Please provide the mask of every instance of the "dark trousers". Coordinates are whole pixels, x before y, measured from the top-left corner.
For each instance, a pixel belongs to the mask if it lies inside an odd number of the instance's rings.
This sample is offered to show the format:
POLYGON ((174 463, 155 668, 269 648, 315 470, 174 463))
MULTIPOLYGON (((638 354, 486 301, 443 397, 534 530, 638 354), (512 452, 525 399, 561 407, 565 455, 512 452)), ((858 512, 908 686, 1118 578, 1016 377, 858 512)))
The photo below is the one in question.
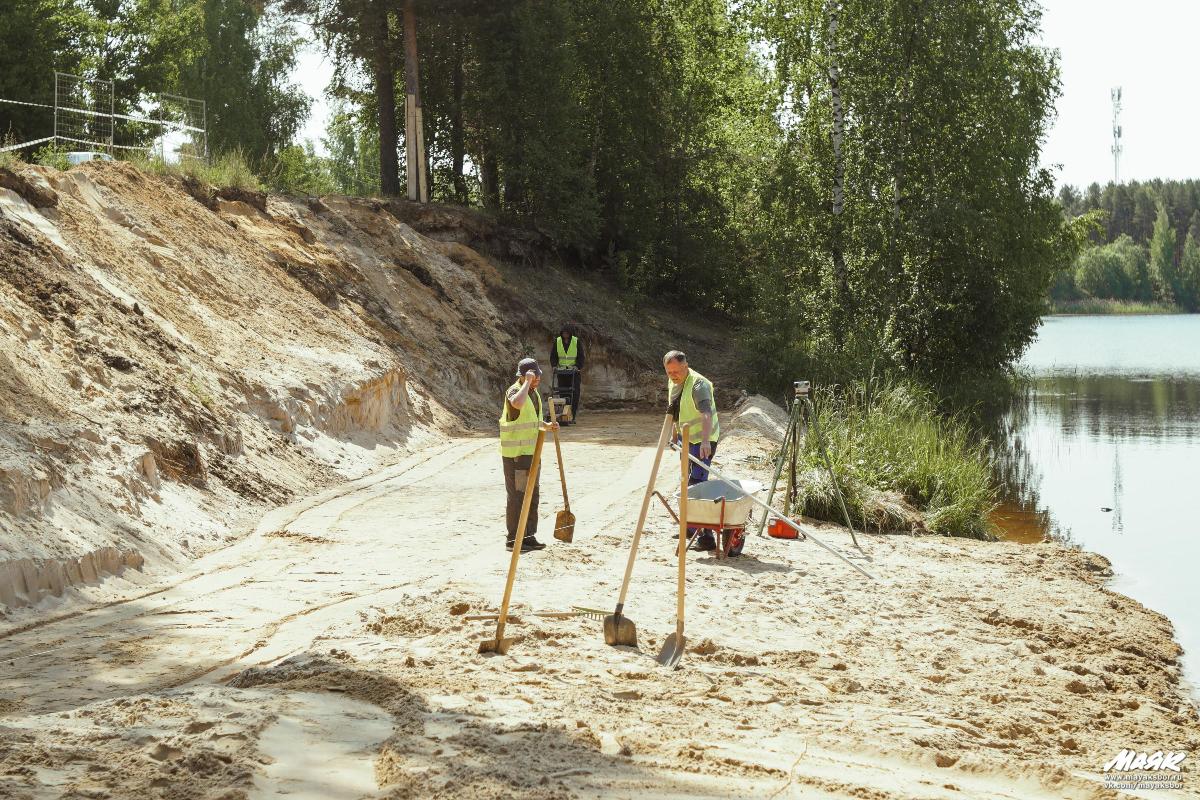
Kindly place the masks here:
MULTIPOLYGON (((704 482, 708 480, 708 470, 698 465, 693 462, 689 461, 689 486, 704 482)), ((707 466, 710 465, 712 460, 715 456, 718 444, 717 442, 710 442, 711 451, 708 458, 700 458, 700 443, 689 444, 689 452, 692 456, 701 461, 707 466)))
POLYGON ((557 394, 567 398, 572 410, 572 419, 578 416, 579 405, 581 400, 581 371, 577 369, 565 370, 560 369, 556 374, 557 388, 557 394))
MULTIPOLYGON (((507 500, 506 511, 507 537, 508 541, 515 541, 518 530, 525 489, 528 479, 529 469, 532 464, 532 455, 527 455, 514 458, 503 457, 503 468, 507 500)), ((539 495, 537 480, 533 485, 530 512, 525 533, 526 538, 532 536, 537 532, 539 495)))
MULTIPOLYGON (((689 460, 689 469, 688 486, 708 481, 708 470, 689 460)), ((711 464, 712 459, 715 455, 717 447, 717 442, 710 442, 711 449, 710 456, 704 460, 700 456, 700 443, 689 444, 689 453, 694 457, 702 461, 706 466, 711 464)), ((709 539, 713 538, 711 533, 706 531, 700 535, 709 539)), ((688 528, 689 537, 695 533, 696 528, 688 528)))

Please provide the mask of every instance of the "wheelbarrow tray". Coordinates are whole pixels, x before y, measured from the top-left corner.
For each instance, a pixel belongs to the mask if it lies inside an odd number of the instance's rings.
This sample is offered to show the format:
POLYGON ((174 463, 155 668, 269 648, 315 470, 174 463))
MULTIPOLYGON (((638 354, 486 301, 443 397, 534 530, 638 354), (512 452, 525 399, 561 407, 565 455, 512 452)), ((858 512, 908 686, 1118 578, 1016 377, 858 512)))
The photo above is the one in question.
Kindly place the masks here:
POLYGON ((689 526, 730 527, 739 527, 745 525, 754 504, 750 496, 762 490, 762 486, 759 482, 747 479, 730 481, 717 479, 710 480, 690 486, 688 492, 687 522, 689 526))

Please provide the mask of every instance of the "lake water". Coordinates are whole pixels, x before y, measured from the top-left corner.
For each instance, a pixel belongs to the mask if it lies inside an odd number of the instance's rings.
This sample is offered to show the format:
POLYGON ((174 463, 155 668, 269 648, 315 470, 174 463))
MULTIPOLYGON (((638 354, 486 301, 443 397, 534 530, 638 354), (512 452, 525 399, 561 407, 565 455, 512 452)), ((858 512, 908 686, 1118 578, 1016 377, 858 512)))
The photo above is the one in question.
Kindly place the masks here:
POLYGON ((1112 587, 1167 615, 1176 626, 1177 638, 1187 652, 1187 670, 1194 683, 1200 663, 1200 583, 1194 573, 1200 562, 1200 479, 1200 315, 1047 317, 1020 365, 1032 383, 1014 402, 1000 425, 997 458, 1008 498, 995 517, 1010 538, 1035 542, 1047 534, 1108 557, 1117 574, 1112 587))

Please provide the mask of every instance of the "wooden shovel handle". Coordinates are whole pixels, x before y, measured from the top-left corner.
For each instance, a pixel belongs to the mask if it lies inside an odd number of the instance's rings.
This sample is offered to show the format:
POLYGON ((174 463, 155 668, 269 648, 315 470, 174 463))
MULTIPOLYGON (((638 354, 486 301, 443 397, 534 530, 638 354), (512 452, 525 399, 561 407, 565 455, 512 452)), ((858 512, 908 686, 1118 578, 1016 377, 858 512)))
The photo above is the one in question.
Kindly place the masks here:
POLYGON ((673 422, 671 415, 667 413, 665 417, 658 441, 652 469, 648 482, 631 546, 626 568, 616 609, 616 614, 620 614, 623 608, 630 580, 638 546, 640 540, 661 461, 662 454, 665 448, 673 422))
POLYGON ((685 424, 681 431, 681 493, 680 497, 678 565, 677 608, 676 631, 680 638, 681 646, 684 627, 685 590, 685 579, 687 540, 688 498, 688 482, 690 467, 688 459, 689 425, 685 424))
POLYGON ((560 475, 565 511, 570 512, 565 474, 558 432, 556 428, 553 432, 553 436, 557 457, 558 468, 560 475))
POLYGON ((532 488, 536 487, 542 448, 545 436, 545 431, 539 428, 534 451, 523 494, 522 508, 516 537, 513 543, 512 554, 496 630, 496 642, 502 639, 518 563, 530 512, 533 493, 532 488))

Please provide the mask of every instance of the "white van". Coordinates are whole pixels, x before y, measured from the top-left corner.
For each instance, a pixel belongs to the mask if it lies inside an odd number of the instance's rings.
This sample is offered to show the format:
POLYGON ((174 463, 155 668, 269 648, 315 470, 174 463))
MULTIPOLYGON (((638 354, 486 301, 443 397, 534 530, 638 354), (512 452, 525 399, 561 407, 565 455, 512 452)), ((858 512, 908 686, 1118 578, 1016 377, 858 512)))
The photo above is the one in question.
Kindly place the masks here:
POLYGON ((112 156, 106 153, 91 151, 73 151, 66 154, 68 162, 71 166, 80 164, 89 161, 97 160, 112 161, 112 156))

